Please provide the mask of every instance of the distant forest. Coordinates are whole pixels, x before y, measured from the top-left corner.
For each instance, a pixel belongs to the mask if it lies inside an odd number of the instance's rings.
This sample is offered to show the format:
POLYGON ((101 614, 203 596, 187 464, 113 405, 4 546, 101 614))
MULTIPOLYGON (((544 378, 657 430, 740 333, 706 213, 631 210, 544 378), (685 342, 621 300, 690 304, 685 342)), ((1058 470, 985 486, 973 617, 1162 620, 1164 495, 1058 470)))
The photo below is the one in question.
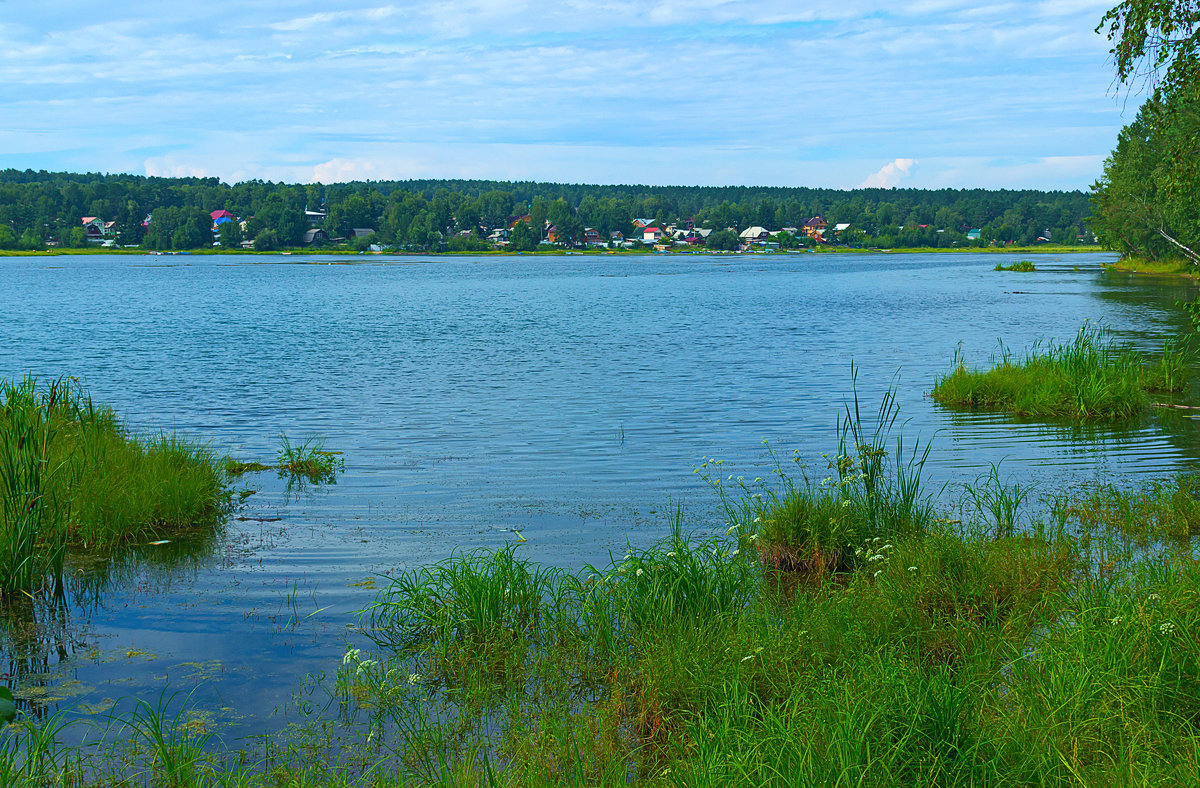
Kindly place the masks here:
POLYGON ((84 229, 83 217, 98 219, 106 240, 121 245, 160 249, 195 249, 219 243, 226 248, 252 241, 256 249, 297 247, 316 234, 319 241, 363 246, 368 242, 402 249, 430 251, 487 249, 494 230, 512 231, 511 249, 534 248, 555 227, 555 241, 562 245, 582 244, 586 227, 606 242, 614 231, 640 240, 643 231, 633 221, 646 218, 654 225, 715 229, 706 241, 710 248, 734 248, 740 231, 761 225, 786 247, 812 241, 779 232, 784 228, 802 228, 807 220, 819 216, 832 226, 850 225, 828 241, 849 246, 894 247, 960 247, 1034 243, 1083 244, 1095 240, 1086 225, 1090 196, 1080 191, 770 188, 558 184, 469 180, 417 180, 298 185, 257 181, 228 185, 215 178, 167 178, 114 174, 79 174, 9 169, 0 171, 0 249, 42 249, 47 245, 84 246, 99 240, 84 229), (214 229, 212 213, 222 209, 236 217, 214 229), (355 237, 357 228, 375 231, 365 238, 355 237))

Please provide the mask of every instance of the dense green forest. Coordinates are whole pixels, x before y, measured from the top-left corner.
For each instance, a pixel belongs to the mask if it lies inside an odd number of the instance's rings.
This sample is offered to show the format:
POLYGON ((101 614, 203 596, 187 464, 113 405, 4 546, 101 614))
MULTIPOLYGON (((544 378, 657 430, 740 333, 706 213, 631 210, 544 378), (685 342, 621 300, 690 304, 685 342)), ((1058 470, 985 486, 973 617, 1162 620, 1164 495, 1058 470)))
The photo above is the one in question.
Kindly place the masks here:
POLYGON ((1104 244, 1129 256, 1155 261, 1185 260, 1192 266, 1200 265, 1200 43, 1200 5, 1192 0, 1127 0, 1110 11, 1099 26, 1114 44, 1112 51, 1119 81, 1130 86, 1152 85, 1153 91, 1135 118, 1122 132, 1098 182, 1094 186, 1092 227, 1104 244))
MULTIPOLYGON (((585 227, 595 228, 606 241, 612 231, 641 236, 632 220, 647 219, 659 226, 675 225, 739 231, 757 225, 775 233, 785 227, 801 228, 813 216, 850 225, 835 241, 850 246, 937 247, 1035 243, 1039 237, 1067 245, 1091 240, 1085 225, 1089 197, 1082 192, 886 189, 841 190, 802 188, 615 186, 492 181, 434 180, 299 185, 254 181, 228 185, 215 178, 165 178, 115 174, 80 174, 0 170, 0 248, 41 249, 48 241, 65 246, 88 245, 81 218, 94 217, 113 223, 106 233, 119 245, 161 249, 187 249, 208 246, 216 239, 226 248, 252 239, 258 249, 299 246, 310 227, 318 226, 332 239, 348 238, 355 227, 375 230, 370 241, 416 251, 488 249, 487 234, 525 215, 529 219, 513 231, 512 248, 532 248, 545 237, 547 224, 556 226, 559 243, 581 243, 585 227), (247 223, 225 222, 214 237, 210 212, 224 209, 247 223)), ((709 238, 709 246, 737 246, 734 234, 717 232, 709 238)))

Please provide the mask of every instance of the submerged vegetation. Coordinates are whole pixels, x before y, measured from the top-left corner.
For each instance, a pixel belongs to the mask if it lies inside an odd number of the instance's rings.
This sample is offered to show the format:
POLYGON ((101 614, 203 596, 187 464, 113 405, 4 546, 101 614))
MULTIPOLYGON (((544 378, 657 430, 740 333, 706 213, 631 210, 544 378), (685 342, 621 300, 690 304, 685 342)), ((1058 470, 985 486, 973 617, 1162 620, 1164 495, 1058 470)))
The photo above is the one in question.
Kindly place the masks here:
POLYGON ((0 593, 32 593, 44 587, 60 588, 65 554, 72 547, 112 547, 216 522, 229 506, 230 496, 220 461, 208 447, 173 435, 161 434, 144 439, 130 434, 110 408, 97 405, 70 380, 61 379, 40 387, 32 377, 19 382, 0 381, 0 593))
POLYGON ((1059 418, 1076 420, 1129 419, 1143 415, 1150 403, 1147 394, 1181 392, 1188 381, 1191 351, 1168 340, 1160 356, 1150 357, 1115 344, 1104 329, 1085 324, 1070 343, 1035 344, 1021 360, 1014 360, 1010 351, 1003 346, 991 369, 985 371, 968 369, 960 353, 956 353, 953 370, 937 380, 931 394, 934 400, 947 407, 1004 411, 1021 416, 1059 418))

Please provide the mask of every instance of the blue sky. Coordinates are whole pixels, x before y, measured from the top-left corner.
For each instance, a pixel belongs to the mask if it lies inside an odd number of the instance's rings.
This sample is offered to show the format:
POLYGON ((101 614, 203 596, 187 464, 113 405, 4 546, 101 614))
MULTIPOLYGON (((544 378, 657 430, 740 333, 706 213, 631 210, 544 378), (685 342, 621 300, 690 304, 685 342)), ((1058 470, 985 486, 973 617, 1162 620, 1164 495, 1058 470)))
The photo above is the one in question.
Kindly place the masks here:
POLYGON ((1085 189, 1095 180, 1119 130, 1136 112, 1142 97, 1116 93, 1106 40, 1092 31, 1113 0, 976 4, 951 0, 839 0, 817 6, 788 0, 671 0, 639 3, 611 0, 421 2, 413 3, 244 2, 96 4, 0 0, 0 167, 217 176, 229 182, 255 178, 296 182, 447 177, 610 183, 855 187, 880 186, 1085 189))

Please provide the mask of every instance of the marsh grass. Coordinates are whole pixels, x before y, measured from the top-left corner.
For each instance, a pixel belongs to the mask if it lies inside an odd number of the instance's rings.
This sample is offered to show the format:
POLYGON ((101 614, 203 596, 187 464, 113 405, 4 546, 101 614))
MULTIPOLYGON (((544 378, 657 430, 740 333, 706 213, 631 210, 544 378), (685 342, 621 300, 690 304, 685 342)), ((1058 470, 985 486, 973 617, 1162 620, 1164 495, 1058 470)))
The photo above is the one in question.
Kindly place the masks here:
POLYGON ((99 406, 69 380, 61 379, 42 386, 30 377, 20 382, 0 381, 0 594, 20 591, 29 595, 45 587, 60 593, 63 563, 67 551, 76 548, 101 548, 126 544, 189 528, 212 526, 229 509, 230 495, 221 463, 207 446, 165 433, 145 438, 130 435, 110 408, 99 406))
MULTIPOLYGON (((925 488, 923 472, 931 446, 918 440, 906 448, 902 430, 896 428, 899 412, 894 385, 885 392, 874 415, 865 417, 855 384, 838 420, 838 448, 835 456, 824 455, 828 472, 818 483, 801 464, 798 453, 792 459, 799 469, 799 480, 785 469, 777 454, 767 445, 774 479, 769 482, 759 477, 748 483, 742 476, 721 477, 721 461, 707 458, 695 469, 717 494, 729 524, 730 534, 739 533, 742 546, 756 550, 766 565, 784 571, 818 575, 852 570, 861 556, 860 547, 869 540, 923 532, 934 522, 933 497, 925 488)), ((856 369, 852 367, 852 383, 856 382, 856 369)))
POLYGON ((1037 270, 1033 262, 1028 260, 1022 260, 1006 266, 998 262, 994 269, 996 271, 1023 272, 1033 272, 1037 270))
MULTIPOLYGON (((987 512, 957 528, 937 519, 928 528, 862 544, 857 563, 840 575, 776 593, 758 557, 737 547, 739 536, 689 539, 678 513, 673 534, 663 542, 572 573, 522 558, 520 546, 464 554, 396 577, 365 615, 376 651, 347 650, 331 689, 338 727, 315 721, 311 734, 250 751, 227 752, 163 701, 118 713, 110 729, 126 734, 97 751, 60 746, 56 717, 39 727, 24 717, 6 732, 0 774, 11 785, 343 786, 626 785, 1037 785, 1190 784, 1200 763, 1200 648, 1192 635, 1200 624, 1200 566, 1187 550, 1127 551, 1103 565, 1069 529, 1037 522, 1032 508, 1022 512, 1016 534, 998 536, 987 512)), ((980 484, 1008 484, 997 471, 980 484)), ((1083 528, 1063 504, 1054 511, 1083 528)), ((1170 494, 1147 489, 1150 499, 1166 501, 1170 494)), ((1004 493, 1031 508, 1030 496, 1004 493)))
POLYGON ((276 468, 280 476, 296 478, 316 484, 321 483, 335 483, 337 473, 344 470, 344 460, 340 452, 326 450, 324 439, 310 435, 298 443, 292 443, 286 434, 281 434, 276 468))
POLYGON ((772 484, 735 478, 718 459, 696 469, 714 485, 728 524, 722 536, 701 537, 677 506, 667 539, 570 572, 522 556, 525 544, 465 553, 396 575, 362 616, 372 649, 348 648, 330 683, 314 680, 304 696, 330 695, 306 735, 264 744, 263 752, 227 751, 164 701, 120 712, 110 727, 124 735, 99 750, 59 746, 58 716, 38 727, 25 716, 4 734, 0 774, 11 785, 345 786, 525 786, 1062 785, 1191 784, 1200 765, 1200 572, 1192 539, 1200 518, 1200 483, 1190 476, 1128 490, 1052 491, 1035 502, 1033 487, 1012 482, 995 466, 964 489, 958 521, 937 514, 922 482, 928 446, 907 448, 898 432, 895 402, 887 396, 871 418, 848 401, 824 484, 794 479, 768 447, 776 479, 772 484), (797 563, 774 561, 776 545, 797 551, 797 563), (781 587, 780 574, 805 580, 781 587))
POLYGON ((1149 404, 1148 392, 1172 393, 1182 391, 1188 380, 1192 350, 1168 341, 1161 355, 1149 359, 1136 352, 1116 345, 1105 329, 1085 324, 1070 343, 1035 344, 1021 360, 1014 360, 1010 351, 1002 345, 991 369, 984 371, 968 369, 960 352, 956 352, 952 370, 937 380, 931 393, 934 400, 946 407, 1002 411, 1022 416, 1074 420, 1126 420, 1143 416, 1149 404))

